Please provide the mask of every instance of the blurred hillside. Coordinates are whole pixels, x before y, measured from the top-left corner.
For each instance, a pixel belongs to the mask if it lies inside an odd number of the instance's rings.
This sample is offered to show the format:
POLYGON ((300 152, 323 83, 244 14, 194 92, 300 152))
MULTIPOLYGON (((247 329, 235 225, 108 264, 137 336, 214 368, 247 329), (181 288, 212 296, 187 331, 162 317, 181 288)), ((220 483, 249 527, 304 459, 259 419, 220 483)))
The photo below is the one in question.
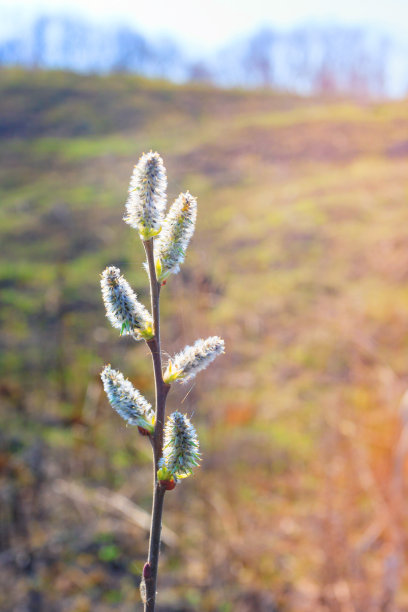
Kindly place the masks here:
POLYGON ((170 391, 169 406, 195 415, 203 451, 202 469, 166 497, 164 545, 159 586, 160 611, 279 612, 404 612, 408 610, 407 525, 403 502, 406 493, 407 405, 400 400, 408 386, 408 242, 407 233, 408 175, 408 101, 361 105, 341 100, 301 97, 264 91, 223 91, 200 85, 177 86, 130 76, 86 77, 72 74, 3 70, 0 74, 0 236, 3 257, 0 266, 1 519, 0 524, 0 610, 40 612, 134 610, 147 543, 146 512, 150 513, 150 447, 133 429, 124 427, 103 396, 98 373, 106 362, 122 370, 149 399, 153 394, 149 353, 143 346, 118 337, 105 318, 99 291, 99 274, 107 264, 119 265, 142 299, 148 298, 140 239, 121 221, 129 176, 142 150, 158 149, 168 169, 170 201, 186 188, 199 198, 198 226, 182 272, 168 282, 162 293, 163 350, 170 354, 199 337, 217 333, 226 338, 227 353, 192 386, 170 391))

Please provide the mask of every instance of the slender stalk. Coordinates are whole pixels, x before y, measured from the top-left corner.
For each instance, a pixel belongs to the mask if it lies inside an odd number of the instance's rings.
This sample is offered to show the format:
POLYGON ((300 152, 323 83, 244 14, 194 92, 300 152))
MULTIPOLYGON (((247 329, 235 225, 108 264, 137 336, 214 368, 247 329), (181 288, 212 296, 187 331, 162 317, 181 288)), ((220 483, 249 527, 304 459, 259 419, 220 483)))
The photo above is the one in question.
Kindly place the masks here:
POLYGON ((149 270, 151 304, 155 334, 153 338, 147 342, 152 355, 155 382, 156 414, 155 430, 152 437, 154 482, 152 515, 149 546, 148 567, 144 572, 144 578, 146 590, 145 612, 154 612, 155 608, 156 588, 159 557, 162 516, 165 489, 161 487, 157 480, 158 463, 162 455, 163 449, 163 432, 165 416, 166 399, 170 386, 163 381, 162 372, 160 336, 160 307, 159 303, 160 293, 160 285, 157 280, 154 261, 153 244, 153 239, 143 242, 146 254, 149 270))

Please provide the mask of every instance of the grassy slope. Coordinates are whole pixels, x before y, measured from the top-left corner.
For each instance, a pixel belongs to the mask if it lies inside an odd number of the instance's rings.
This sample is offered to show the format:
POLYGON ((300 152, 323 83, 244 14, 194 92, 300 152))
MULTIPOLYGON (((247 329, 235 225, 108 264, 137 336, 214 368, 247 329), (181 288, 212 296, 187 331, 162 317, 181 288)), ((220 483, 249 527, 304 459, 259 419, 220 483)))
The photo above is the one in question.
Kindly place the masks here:
MULTIPOLYGON (((150 368, 145 349, 119 340, 105 322, 98 289, 98 275, 106 264, 119 264, 142 297, 147 295, 139 240, 121 221, 129 174, 141 151, 154 148, 164 156, 169 176, 169 199, 188 187, 199 199, 198 229, 182 274, 170 281, 163 292, 164 348, 170 353, 199 336, 218 333, 227 339, 228 354, 197 382, 182 405, 199 426, 205 460, 199 475, 167 497, 166 523, 180 534, 180 546, 163 554, 162 604, 205 610, 269 610, 270 600, 288 610, 381 609, 383 565, 402 528, 389 486, 393 447, 399 430, 397 404, 407 384, 408 312, 406 213, 408 196, 408 104, 404 102, 360 106, 344 101, 326 101, 265 92, 223 92, 202 87, 181 87, 124 76, 89 78, 65 74, 8 71, 0 73, 0 132, 4 144, 0 151, 0 226, 2 250, 7 256, 0 265, 1 309, 1 389, 8 416, 2 435, 6 443, 7 491, 14 490, 32 517, 25 537, 17 526, 6 529, 4 548, 25 546, 35 550, 34 572, 17 571, 19 580, 8 600, 19 601, 30 591, 45 601, 45 609, 96 610, 129 609, 135 596, 132 585, 143 563, 146 534, 133 528, 130 547, 127 524, 114 522, 87 502, 68 503, 54 479, 116 489, 149 510, 149 452, 144 442, 122 427, 100 393, 98 372, 103 361, 121 368, 147 396, 151 395, 150 368), (44 551, 63 534, 65 544, 44 563, 44 551), (363 535, 377 528, 375 546, 361 552, 363 535)), ((175 391, 170 405, 176 408, 189 389, 175 391)), ((408 594, 400 589, 401 607, 408 594)))

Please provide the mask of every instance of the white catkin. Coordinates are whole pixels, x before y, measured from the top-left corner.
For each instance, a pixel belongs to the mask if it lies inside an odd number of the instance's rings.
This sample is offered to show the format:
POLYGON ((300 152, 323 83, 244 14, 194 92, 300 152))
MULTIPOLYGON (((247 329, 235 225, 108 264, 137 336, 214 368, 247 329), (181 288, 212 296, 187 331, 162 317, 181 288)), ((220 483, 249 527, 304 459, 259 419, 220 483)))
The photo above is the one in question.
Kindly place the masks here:
POLYGON ((175 274, 179 272, 180 266, 184 260, 186 251, 191 238, 194 232, 197 213, 197 200, 188 192, 179 195, 170 208, 168 213, 164 221, 161 233, 155 241, 154 246, 154 250, 156 265, 158 282, 165 280, 171 273, 175 274))
POLYGON ((129 284, 121 274, 118 268, 112 266, 106 268, 102 274, 101 279, 101 285, 102 295, 106 310, 106 315, 113 327, 120 329, 122 334, 132 335, 137 340, 144 338, 148 339, 152 337, 153 333, 153 324, 151 315, 145 307, 138 301, 135 293, 131 288, 129 284))
POLYGON ((154 428, 154 412, 149 402, 135 389, 130 381, 124 378, 123 374, 107 365, 101 373, 101 377, 106 394, 113 409, 129 424, 139 426, 152 432, 154 428))
POLYGON ((191 423, 188 417, 176 411, 168 417, 164 431, 163 460, 164 466, 177 478, 182 478, 190 475, 194 467, 198 466, 200 461, 199 443, 195 428, 191 423))
POLYGON ((216 357, 224 352, 225 345, 223 340, 217 336, 212 336, 205 340, 201 339, 197 340, 193 346, 186 346, 183 350, 170 360, 164 375, 164 381, 169 383, 175 380, 180 380, 185 383, 195 377, 198 372, 206 368, 216 357))
POLYGON ((126 204, 126 213, 124 220, 132 227, 138 230, 143 240, 146 240, 159 233, 163 222, 163 214, 166 204, 167 175, 162 159, 158 153, 150 151, 150 152, 141 156, 137 164, 134 168, 130 181, 128 198, 126 204))

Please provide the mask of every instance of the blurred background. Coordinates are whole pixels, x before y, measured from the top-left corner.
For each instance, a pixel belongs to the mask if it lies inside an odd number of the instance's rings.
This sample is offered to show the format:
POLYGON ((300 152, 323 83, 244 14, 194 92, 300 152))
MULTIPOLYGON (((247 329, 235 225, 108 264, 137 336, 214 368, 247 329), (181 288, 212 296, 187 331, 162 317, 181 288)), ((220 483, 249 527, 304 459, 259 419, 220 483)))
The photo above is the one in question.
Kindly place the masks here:
POLYGON ((169 280, 162 293, 163 351, 170 355, 197 338, 215 334, 225 337, 228 352, 190 386, 171 390, 168 406, 194 416, 204 456, 201 469, 166 496, 158 603, 160 612, 408 612, 406 485, 408 440, 408 259, 408 8, 405 0, 360 1, 288 0, 283 3, 233 0, 130 2, 125 0, 0 2, 0 245, 0 321, 0 610, 7 612, 97 612, 141 610, 137 586, 146 555, 151 501, 151 452, 148 443, 114 413, 103 394, 99 374, 105 362, 122 371, 146 397, 153 399, 151 364, 146 346, 118 337, 105 318, 98 277, 106 265, 118 265, 147 305, 148 291, 139 236, 121 221, 131 169, 143 151, 159 150, 169 175, 169 202, 186 188, 199 198, 198 226, 181 273, 169 280))

